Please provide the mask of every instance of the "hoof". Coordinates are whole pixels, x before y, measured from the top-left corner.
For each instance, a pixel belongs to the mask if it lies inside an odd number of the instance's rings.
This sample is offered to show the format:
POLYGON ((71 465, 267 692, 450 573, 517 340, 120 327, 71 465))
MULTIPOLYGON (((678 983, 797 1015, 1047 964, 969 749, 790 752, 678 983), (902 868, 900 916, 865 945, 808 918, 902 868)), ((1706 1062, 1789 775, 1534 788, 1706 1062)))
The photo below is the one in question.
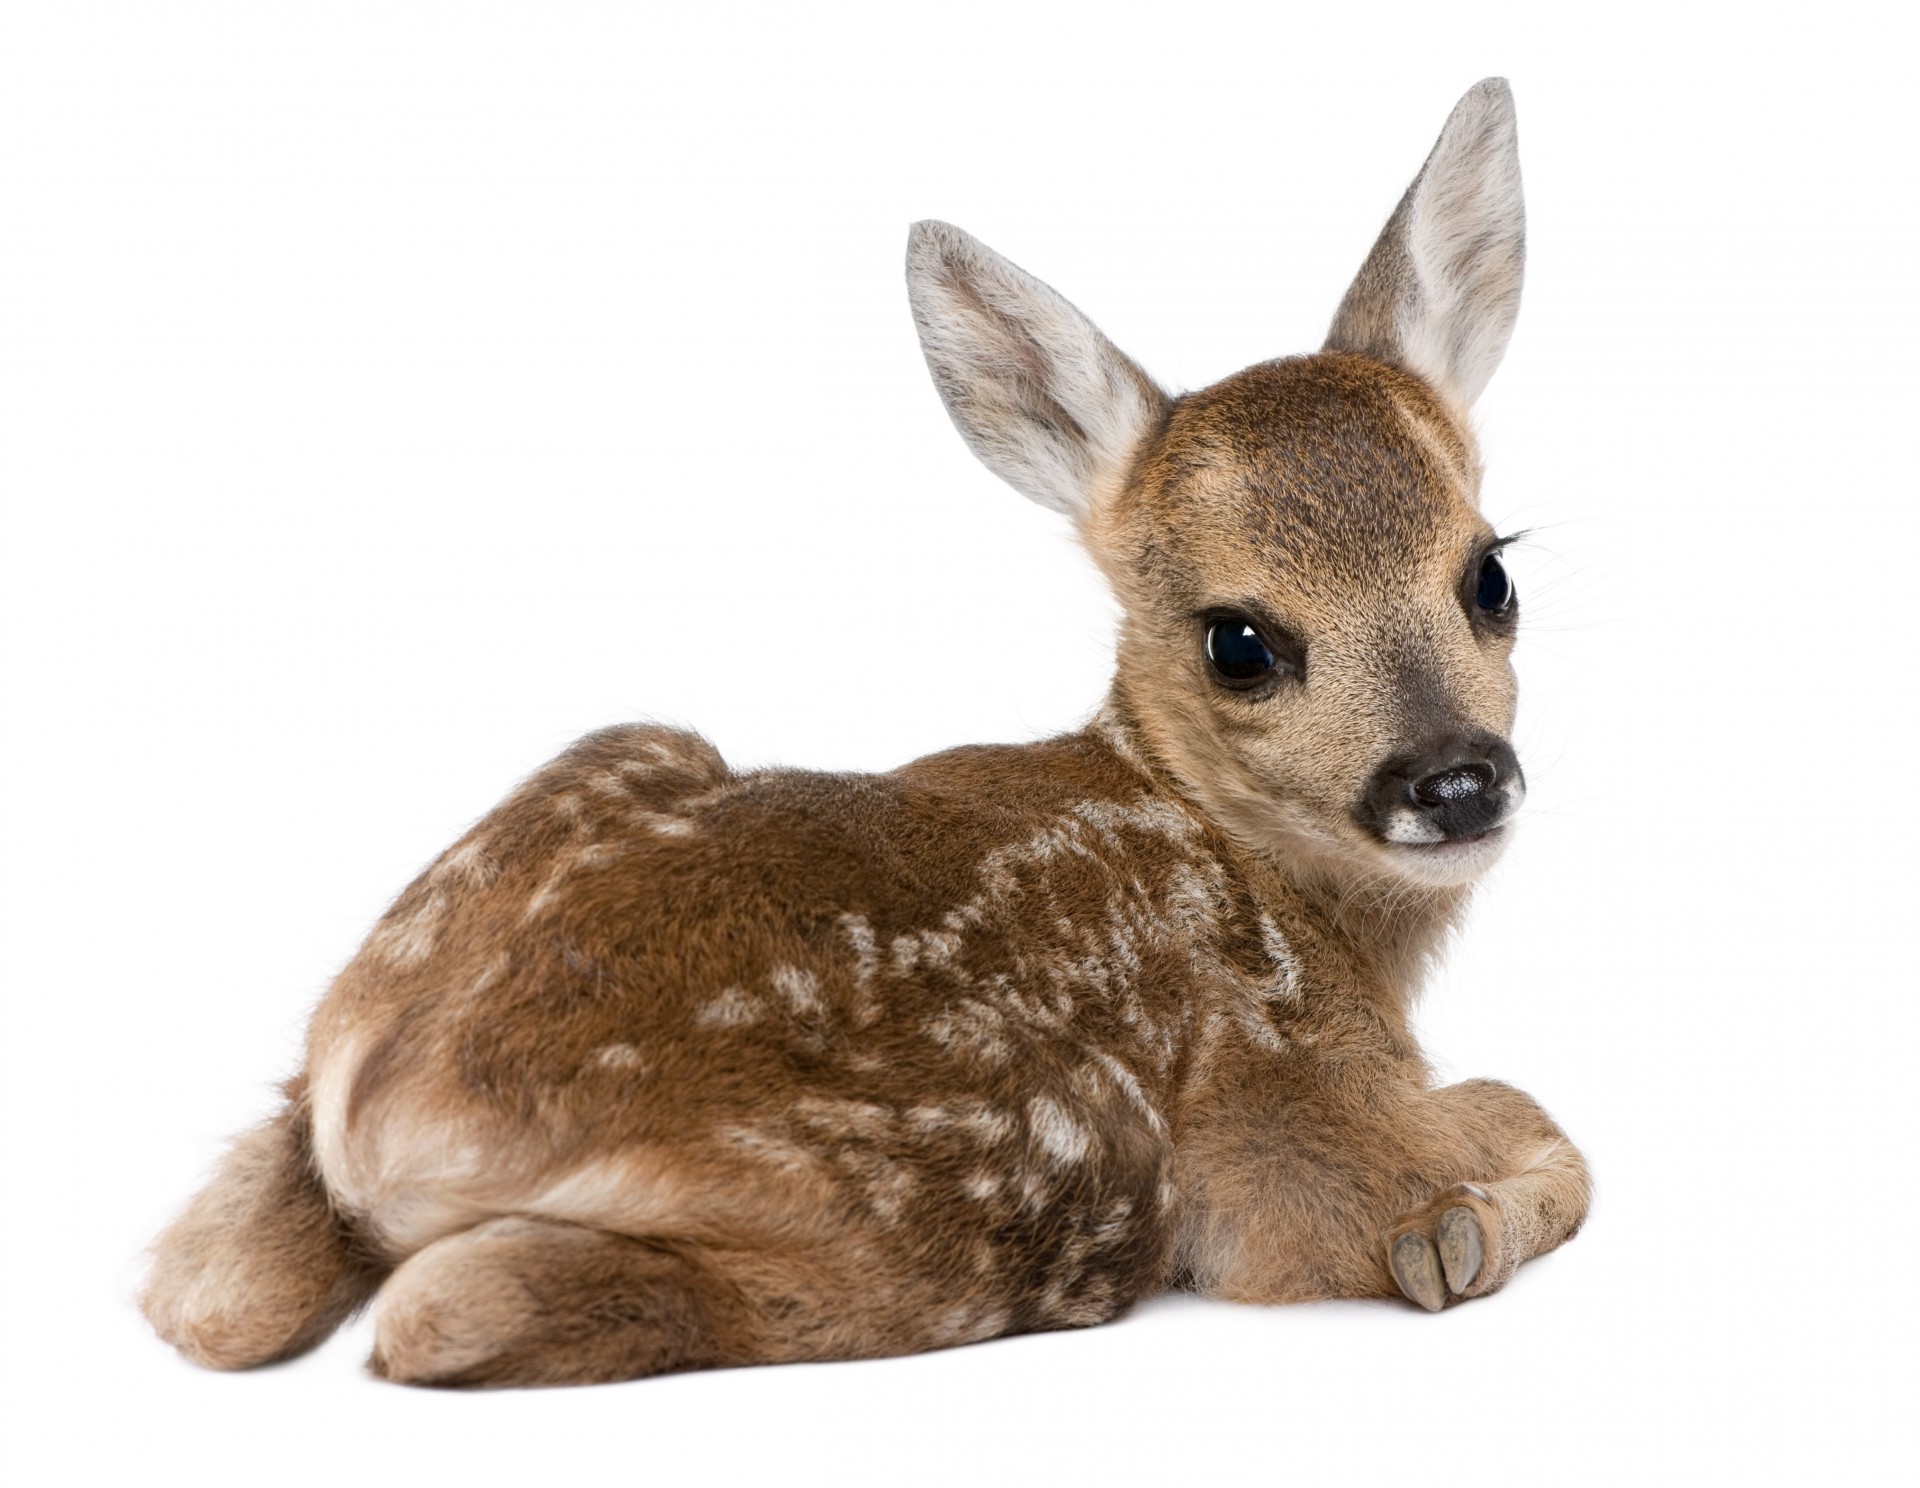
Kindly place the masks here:
POLYGON ((1440 1311, 1449 1296, 1441 1258, 1432 1240, 1417 1231, 1403 1234, 1393 1242, 1390 1252, 1390 1266, 1396 1281, 1405 1296, 1430 1312, 1440 1311))
POLYGON ((1493 1275, 1492 1259, 1498 1234, 1487 1191, 1471 1184, 1459 1184, 1434 1196, 1427 1204, 1403 1218, 1388 1235, 1388 1265, 1395 1283, 1406 1297, 1428 1311, 1438 1311, 1453 1302, 1494 1290, 1504 1277, 1493 1275))
POLYGON ((1457 1207, 1446 1211, 1436 1226, 1435 1239, 1448 1290, 1457 1295, 1463 1294, 1480 1274, 1485 1252, 1484 1240, 1479 1218, 1469 1208, 1457 1207))

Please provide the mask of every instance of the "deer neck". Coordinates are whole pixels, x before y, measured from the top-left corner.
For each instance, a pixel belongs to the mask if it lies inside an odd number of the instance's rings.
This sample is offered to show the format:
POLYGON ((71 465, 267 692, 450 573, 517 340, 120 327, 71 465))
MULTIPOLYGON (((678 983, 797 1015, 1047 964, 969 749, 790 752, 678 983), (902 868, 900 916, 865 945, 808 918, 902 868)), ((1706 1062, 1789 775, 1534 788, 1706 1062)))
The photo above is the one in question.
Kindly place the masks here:
POLYGON ((1149 779, 1156 790, 1179 801, 1200 820, 1210 823, 1231 848, 1229 855, 1244 884, 1260 906, 1280 922, 1307 932, 1360 974, 1351 985, 1376 987, 1402 1011, 1410 1004, 1466 908, 1473 886, 1431 887, 1410 884, 1329 853, 1277 852, 1267 845, 1242 841, 1209 814, 1199 792, 1182 780, 1155 750, 1119 678, 1089 727, 1120 756, 1149 779))

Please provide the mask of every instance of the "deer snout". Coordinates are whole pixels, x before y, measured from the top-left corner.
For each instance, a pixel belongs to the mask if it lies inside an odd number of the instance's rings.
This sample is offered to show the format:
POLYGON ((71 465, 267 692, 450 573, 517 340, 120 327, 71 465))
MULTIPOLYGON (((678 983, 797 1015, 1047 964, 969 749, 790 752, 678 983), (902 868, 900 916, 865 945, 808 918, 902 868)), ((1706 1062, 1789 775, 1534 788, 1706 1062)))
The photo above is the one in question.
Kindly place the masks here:
POLYGON ((1524 779, 1514 750, 1498 736, 1481 733, 1445 738, 1390 758, 1375 771, 1354 811, 1361 824, 1384 841, 1406 845, 1442 844, 1480 836, 1503 823, 1524 797, 1524 779))

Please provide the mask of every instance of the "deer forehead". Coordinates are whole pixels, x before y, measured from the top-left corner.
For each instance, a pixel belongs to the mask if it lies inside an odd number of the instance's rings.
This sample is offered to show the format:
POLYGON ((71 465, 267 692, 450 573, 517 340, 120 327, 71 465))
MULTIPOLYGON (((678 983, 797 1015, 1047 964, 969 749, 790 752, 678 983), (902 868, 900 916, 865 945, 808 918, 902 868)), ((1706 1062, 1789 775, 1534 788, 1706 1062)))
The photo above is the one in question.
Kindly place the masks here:
POLYGON ((1179 400, 1102 537, 1127 568, 1144 576, 1151 598, 1190 607, 1279 591, 1297 620, 1336 619, 1352 598, 1451 594, 1462 562, 1487 529, 1475 506, 1480 471, 1470 438, 1423 383, 1380 364, 1340 353, 1262 363, 1179 400))

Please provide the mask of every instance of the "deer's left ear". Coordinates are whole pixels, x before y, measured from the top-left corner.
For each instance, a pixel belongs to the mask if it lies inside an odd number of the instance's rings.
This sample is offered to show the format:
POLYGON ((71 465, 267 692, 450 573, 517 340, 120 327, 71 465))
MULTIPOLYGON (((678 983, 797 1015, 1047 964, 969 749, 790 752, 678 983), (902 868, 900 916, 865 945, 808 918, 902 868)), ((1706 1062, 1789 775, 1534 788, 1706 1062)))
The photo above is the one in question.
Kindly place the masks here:
POLYGON ((1395 210, 1337 312, 1325 348, 1366 354, 1422 376, 1464 411, 1481 393, 1503 355, 1517 314, 1523 280, 1525 223, 1512 97, 1505 79, 1493 78, 1476 85, 1457 103, 1426 163, 1395 210))

